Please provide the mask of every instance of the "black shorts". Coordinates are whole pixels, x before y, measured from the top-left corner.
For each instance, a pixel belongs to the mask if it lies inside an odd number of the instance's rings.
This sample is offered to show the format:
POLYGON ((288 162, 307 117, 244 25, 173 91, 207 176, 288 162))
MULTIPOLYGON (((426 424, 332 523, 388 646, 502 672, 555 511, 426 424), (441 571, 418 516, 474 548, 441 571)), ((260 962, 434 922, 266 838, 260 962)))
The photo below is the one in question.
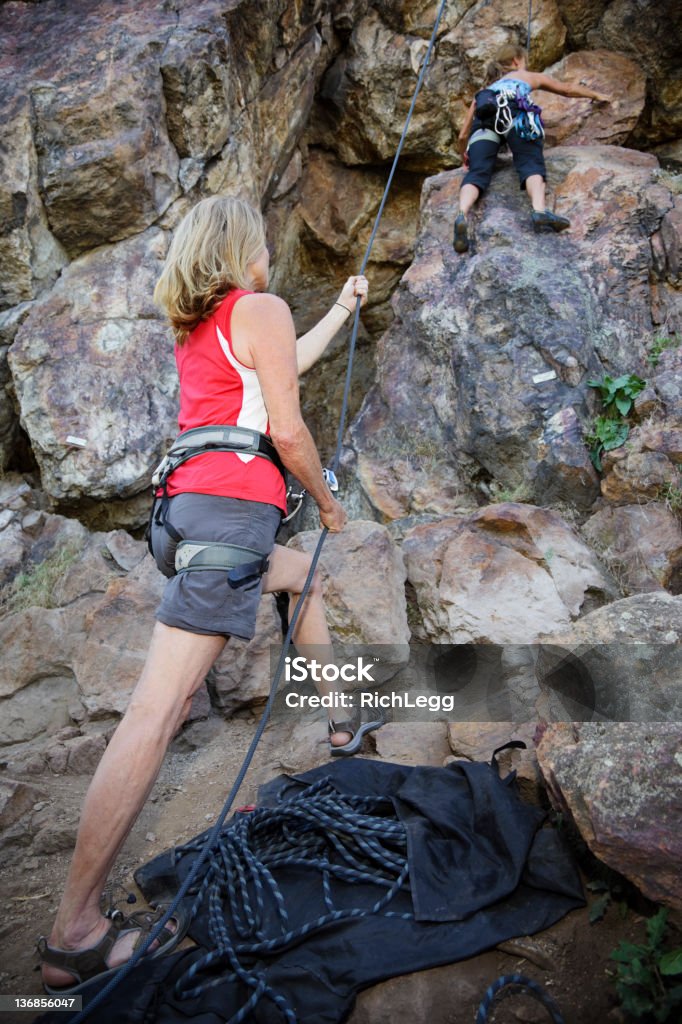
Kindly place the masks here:
MULTIPOLYGON (((157 565, 168 579, 161 603, 156 611, 156 618, 164 624, 200 634, 234 636, 248 641, 254 636, 257 611, 262 590, 262 577, 244 586, 234 589, 229 586, 226 570, 201 570, 176 574, 174 560, 177 543, 163 526, 157 525, 152 517, 152 547, 157 565)), ((183 540, 202 542, 210 541, 244 546, 265 555, 270 554, 281 519, 281 510, 270 504, 225 497, 192 493, 182 493, 169 499, 167 519, 183 540)))
POLYGON ((533 175, 539 175, 546 181, 546 171, 542 139, 532 140, 522 139, 517 133, 513 127, 505 137, 499 136, 499 143, 487 138, 471 143, 468 149, 469 167, 461 184, 473 184, 482 192, 488 188, 494 170, 496 158, 502 143, 506 141, 512 154, 514 165, 520 180, 520 189, 524 189, 527 178, 533 175))

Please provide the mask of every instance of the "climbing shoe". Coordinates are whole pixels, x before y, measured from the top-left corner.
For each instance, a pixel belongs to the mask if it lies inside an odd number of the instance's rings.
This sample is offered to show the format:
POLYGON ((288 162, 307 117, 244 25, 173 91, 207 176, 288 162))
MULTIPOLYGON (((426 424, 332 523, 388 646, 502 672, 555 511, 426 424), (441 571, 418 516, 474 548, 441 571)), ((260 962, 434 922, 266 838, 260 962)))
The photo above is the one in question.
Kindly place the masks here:
POLYGON ((534 230, 538 232, 545 228, 550 228, 557 233, 570 227, 570 220, 564 217, 558 215, 547 209, 544 211, 532 211, 532 221, 534 230))
POLYGON ((454 248, 457 253, 463 253, 467 251, 469 247, 467 224, 464 214, 460 213, 456 218, 454 224, 454 235, 453 242, 454 248))

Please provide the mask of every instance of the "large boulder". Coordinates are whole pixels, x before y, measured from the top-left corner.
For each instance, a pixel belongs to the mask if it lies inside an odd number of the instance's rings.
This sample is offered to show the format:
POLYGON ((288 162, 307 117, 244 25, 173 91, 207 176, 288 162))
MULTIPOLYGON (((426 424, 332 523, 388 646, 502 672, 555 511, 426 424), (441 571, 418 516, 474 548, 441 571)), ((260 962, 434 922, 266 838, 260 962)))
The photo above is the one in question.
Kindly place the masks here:
POLYGON ((651 327, 651 250, 642 245, 642 235, 655 232, 672 204, 671 192, 658 181, 656 158, 616 147, 581 146, 548 151, 548 167, 558 209, 572 219, 572 229, 561 236, 533 233, 527 208, 512 170, 501 170, 472 218, 473 249, 465 257, 454 253, 450 239, 461 176, 455 172, 443 173, 425 182, 417 253, 394 298, 395 321, 377 345, 377 378, 350 430, 350 442, 360 486, 378 514, 389 519, 422 512, 447 514, 471 491, 563 502, 585 510, 596 495, 597 481, 580 436, 596 411, 596 393, 587 383, 608 373, 646 372, 644 341, 651 327))
POLYGON ((666 723, 682 721, 682 644, 682 597, 661 592, 637 595, 619 600, 589 613, 566 629, 558 629, 540 637, 534 674, 544 694, 537 704, 539 716, 552 721, 595 720, 666 723))
POLYGON ((652 900, 682 909, 682 879, 678 868, 682 858, 682 758, 680 754, 682 727, 678 721, 653 728, 633 723, 575 724, 556 724, 547 728, 537 749, 538 761, 554 803, 564 812, 568 811, 594 854, 612 868, 629 878, 652 900))
MULTIPOLYGON (((381 657, 383 675, 407 660, 407 646, 410 636, 404 587, 405 569, 401 552, 392 540, 386 528, 374 522, 357 520, 348 523, 341 533, 327 535, 318 565, 322 584, 326 615, 333 641, 350 649, 357 645, 374 648, 381 657)), ((306 531, 296 535, 288 544, 292 549, 312 554, 319 539, 319 531, 306 531)))
POLYGON ((507 503, 482 509, 478 513, 415 527, 407 533, 403 546, 408 579, 414 590, 416 605, 416 637, 438 643, 535 644, 539 635, 566 626, 596 602, 604 602, 614 596, 614 586, 605 576, 593 554, 555 512, 516 503, 507 503))
POLYGON ((176 430, 177 378, 170 334, 152 302, 152 293, 167 247, 166 233, 152 229, 116 246, 115 254, 106 246, 69 264, 52 291, 35 303, 18 330, 9 357, 23 426, 29 436, 40 468, 43 488, 55 503, 74 504, 83 499, 129 498, 149 487, 151 470, 176 430), (84 440, 84 448, 69 443, 70 435, 84 440))
POLYGON ((682 593, 682 527, 678 517, 662 501, 604 508, 593 515, 581 528, 582 535, 618 580, 626 596, 650 591, 667 590, 674 594, 682 593))

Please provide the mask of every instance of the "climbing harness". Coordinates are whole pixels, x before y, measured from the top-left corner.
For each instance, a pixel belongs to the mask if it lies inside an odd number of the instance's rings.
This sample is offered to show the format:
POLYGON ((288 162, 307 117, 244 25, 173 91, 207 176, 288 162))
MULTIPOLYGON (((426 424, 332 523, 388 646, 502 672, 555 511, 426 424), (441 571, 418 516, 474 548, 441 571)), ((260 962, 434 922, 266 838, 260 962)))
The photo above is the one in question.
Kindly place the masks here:
MULTIPOLYGON (((218 850, 223 855, 221 835, 224 823, 247 772, 272 710, 280 680, 283 676, 287 655, 300 614, 310 589, 328 531, 324 526, 312 557, 308 575, 291 616, 265 708, 231 790, 219 814, 204 841, 192 867, 159 921, 129 959, 86 1006, 68 1024, 82 1024, 93 1012, 131 972, 147 951, 195 884, 204 865, 214 859, 218 850)), ((359 273, 364 274, 378 230, 416 103, 431 58, 446 0, 441 0, 428 46, 425 52, 406 119, 363 259, 359 273)), ((349 346, 349 353, 334 457, 330 473, 335 474, 339 465, 348 411, 353 365, 359 327, 361 303, 356 301, 354 320, 349 346)), ((382 880, 390 895, 405 884, 408 875, 407 858, 392 882, 382 880)), ((379 869, 388 862, 383 854, 380 864, 374 861, 371 874, 374 879, 380 877, 379 869)), ((218 926, 212 935, 217 945, 224 940, 223 931, 218 926)), ((388 900, 386 896, 375 904, 374 912, 382 911, 388 900)), ((239 1014, 239 1022, 243 1021, 250 1010, 245 1007, 239 1014)), ((293 1024, 298 1020, 290 1008, 287 1020, 293 1024)), ((325 892, 329 894, 329 874, 325 873, 325 892)), ((363 850, 369 850, 367 837, 363 837, 363 850)), ((235 970, 235 976, 244 980, 242 974, 235 970)), ((265 875, 266 881, 270 885, 270 875, 265 875)), ((345 913, 329 909, 331 913, 345 913)), ((260 450, 254 454, 264 455, 260 450)))
POLYGON ((527 140, 540 139, 545 134, 541 116, 541 108, 529 101, 519 87, 496 89, 487 88, 480 90, 475 97, 475 115, 484 128, 477 130, 493 132, 498 136, 504 137, 514 128, 520 137, 527 140))
POLYGON ((196 456, 211 452, 228 452, 263 457, 274 463, 284 476, 285 471, 280 458, 269 436, 258 431, 243 427, 230 425, 212 425, 190 429, 179 435, 152 475, 152 485, 165 491, 168 478, 178 467, 196 456))
POLYGON ((486 1024, 490 1008, 498 993, 506 989, 501 998, 512 992, 521 990, 529 994, 541 1003, 549 1013, 553 1024, 565 1024, 564 1019, 556 1003, 543 987, 532 979, 521 974, 501 975, 487 990, 476 1015, 475 1024, 486 1024))
POLYGON ((248 428, 229 425, 213 425, 189 429, 179 435, 152 475, 154 494, 146 535, 149 551, 153 556, 152 539, 152 521, 163 527, 176 543, 175 574, 199 570, 227 570, 227 581, 232 590, 255 583, 270 568, 267 555, 246 547, 183 538, 168 520, 169 495, 167 486, 169 477, 181 465, 193 458, 206 453, 227 452, 264 458, 273 463, 284 476, 286 471, 269 436, 248 428))

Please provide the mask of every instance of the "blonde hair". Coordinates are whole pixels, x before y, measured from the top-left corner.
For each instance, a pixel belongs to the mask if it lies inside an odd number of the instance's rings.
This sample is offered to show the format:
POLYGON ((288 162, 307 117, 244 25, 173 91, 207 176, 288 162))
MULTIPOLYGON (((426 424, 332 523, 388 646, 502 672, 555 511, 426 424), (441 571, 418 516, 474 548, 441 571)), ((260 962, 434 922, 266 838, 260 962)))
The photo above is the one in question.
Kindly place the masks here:
POLYGON ((488 64, 486 71, 486 81, 489 85, 512 70, 514 61, 522 58, 526 59, 526 50, 523 46, 516 44, 506 44, 496 55, 495 59, 488 64))
POLYGON ((185 216, 176 230, 160 277, 154 291, 154 301, 164 309, 172 325, 177 343, 182 345, 191 331, 212 314, 228 292, 234 288, 250 288, 246 268, 259 257, 266 246, 264 221, 261 213, 245 201, 237 198, 214 196, 199 201, 185 216))

